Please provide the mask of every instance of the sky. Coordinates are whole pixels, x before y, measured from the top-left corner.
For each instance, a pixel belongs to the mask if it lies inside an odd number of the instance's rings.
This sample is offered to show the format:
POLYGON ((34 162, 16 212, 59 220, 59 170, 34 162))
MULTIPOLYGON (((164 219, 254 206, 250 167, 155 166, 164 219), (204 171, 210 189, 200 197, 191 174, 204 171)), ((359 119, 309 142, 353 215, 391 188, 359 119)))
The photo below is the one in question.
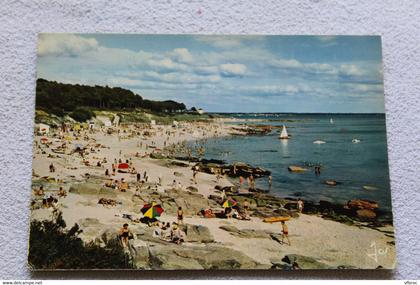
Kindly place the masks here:
POLYGON ((384 113, 384 107, 381 40, 378 36, 250 36, 158 35, 111 34, 40 34, 38 41, 38 54, 37 77, 65 83, 119 87, 129 89, 147 99, 158 100, 173 100, 185 103, 188 108, 195 107, 210 112, 281 112, 314 113, 384 113))

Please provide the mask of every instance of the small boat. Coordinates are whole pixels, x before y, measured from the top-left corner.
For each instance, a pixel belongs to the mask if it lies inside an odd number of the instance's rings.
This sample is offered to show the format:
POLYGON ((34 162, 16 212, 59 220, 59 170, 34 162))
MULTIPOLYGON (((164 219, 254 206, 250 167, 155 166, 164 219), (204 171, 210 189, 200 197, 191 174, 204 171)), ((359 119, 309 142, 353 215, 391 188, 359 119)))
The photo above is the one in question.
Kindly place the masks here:
POLYGON ((272 223, 286 221, 290 220, 290 217, 288 216, 279 216, 275 217, 268 217, 263 219, 263 222, 268 223, 272 223))
POLYGON ((334 124, 334 121, 331 117, 330 120, 330 124, 334 124))
POLYGON ((279 139, 289 139, 289 136, 286 129, 285 125, 283 125, 282 128, 282 130, 280 134, 279 139))
POLYGON ((378 188, 374 186, 365 185, 361 187, 365 190, 372 191, 379 189, 378 188))
POLYGON ((323 182, 327 185, 332 186, 336 186, 338 184, 337 181, 333 180, 326 180, 323 182))
POLYGON ((361 140, 354 138, 352 139, 352 143, 360 143, 361 141, 361 140))
POLYGON ((317 144, 324 144, 327 142, 320 140, 316 140, 312 143, 317 144))

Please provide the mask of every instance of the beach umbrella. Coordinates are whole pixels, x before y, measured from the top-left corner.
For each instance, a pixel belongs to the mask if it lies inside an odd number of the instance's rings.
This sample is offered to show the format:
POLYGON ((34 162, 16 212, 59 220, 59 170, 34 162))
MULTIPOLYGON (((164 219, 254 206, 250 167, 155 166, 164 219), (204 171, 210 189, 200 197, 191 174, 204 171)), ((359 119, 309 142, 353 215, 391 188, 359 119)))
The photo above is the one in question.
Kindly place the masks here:
POLYGON ((118 165, 118 169, 128 169, 129 168, 129 164, 127 163, 121 163, 119 164, 118 165))
POLYGON ((234 206, 238 203, 232 199, 228 198, 230 199, 228 199, 223 203, 222 207, 225 208, 229 208, 234 206))
POLYGON ((150 203, 152 204, 145 204, 141 210, 141 213, 142 211, 144 217, 147 217, 151 219, 158 217, 162 214, 164 210, 161 206, 154 202, 150 203))

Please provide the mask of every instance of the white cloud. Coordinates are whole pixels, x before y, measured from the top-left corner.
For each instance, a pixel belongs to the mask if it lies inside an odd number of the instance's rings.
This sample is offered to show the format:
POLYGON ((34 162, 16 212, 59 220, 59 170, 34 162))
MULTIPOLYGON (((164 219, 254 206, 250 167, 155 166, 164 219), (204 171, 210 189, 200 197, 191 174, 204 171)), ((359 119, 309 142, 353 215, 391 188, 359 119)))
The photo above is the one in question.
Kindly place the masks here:
POLYGON ((62 55, 73 56, 85 52, 98 49, 98 44, 95 38, 87 38, 79 36, 72 34, 39 34, 38 51, 38 56, 57 55, 62 55))
POLYGON ((227 77, 242 76, 246 74, 247 68, 244 64, 235 64, 227 63, 229 64, 224 64, 220 65, 220 71, 223 76, 227 77))
POLYGON ((150 59, 145 62, 147 66, 160 71, 164 72, 179 71, 183 71, 187 70, 187 66, 184 64, 177 63, 168 58, 164 58, 162 59, 150 59))
POLYGON ((193 57, 189 50, 185 48, 177 48, 167 54, 174 59, 172 60, 174 60, 181 63, 190 63, 193 61, 193 57))

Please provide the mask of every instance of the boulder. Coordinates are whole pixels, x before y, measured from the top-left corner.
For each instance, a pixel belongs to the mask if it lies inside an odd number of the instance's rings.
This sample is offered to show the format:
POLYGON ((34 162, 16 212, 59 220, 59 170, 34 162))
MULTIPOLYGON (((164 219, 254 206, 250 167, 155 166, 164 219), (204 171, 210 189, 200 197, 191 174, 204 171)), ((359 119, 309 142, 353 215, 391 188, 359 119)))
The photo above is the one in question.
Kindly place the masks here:
POLYGON ((295 254, 290 254, 285 256, 282 260, 285 263, 290 265, 297 264, 297 266, 301 269, 332 269, 332 267, 319 261, 314 258, 295 254))
POLYGON ((358 199, 354 200, 349 200, 345 206, 346 209, 365 209, 370 210, 377 209, 379 206, 377 202, 373 201, 358 199))
POLYGON ((176 212, 177 207, 181 206, 183 208, 185 215, 192 215, 197 213, 202 209, 212 208, 220 206, 213 200, 207 199, 202 195, 198 193, 190 192, 185 191, 177 189, 166 189, 165 192, 166 197, 161 196, 160 199, 162 202, 162 206, 165 210, 166 213, 174 215, 176 212))
POLYGON ((291 172, 303 172, 308 170, 308 169, 298 166, 292 166, 294 165, 290 166, 289 165, 288 170, 291 172))
POLYGON ((150 154, 150 158, 155 159, 164 159, 166 158, 163 154, 155 152, 153 152, 150 154))
MULTIPOLYGON (((183 269, 187 269, 191 270, 196 269, 204 269, 202 265, 196 260, 191 258, 178 255, 174 252, 177 248, 171 245, 165 245, 161 246, 156 246, 150 247, 149 263, 152 269, 166 270, 183 269)), ((179 246, 179 251, 183 251, 183 247, 179 246)))
POLYGON ((259 265, 258 263, 241 252, 229 248, 218 246, 210 246, 208 245, 204 247, 188 248, 177 248, 173 251, 176 255, 190 260, 195 260, 205 269, 255 269, 259 265))
POLYGON ((101 185, 93 183, 78 183, 80 184, 75 184, 71 185, 69 189, 69 193, 79 194, 82 195, 98 195, 101 190, 101 185))
POLYGON ((188 186, 187 189, 188 191, 193 192, 198 192, 198 188, 194 186, 188 186))
POLYGON ((176 160, 172 161, 169 163, 171 166, 185 167, 189 167, 189 164, 179 161, 174 161, 176 160))
POLYGON ((227 226, 220 226, 219 228, 229 232, 232 235, 242 238, 270 238, 270 235, 271 233, 265 231, 249 229, 240 230, 237 228, 233 226, 225 225, 227 226))
POLYGON ((189 242, 193 242, 210 243, 214 242, 214 238, 210 231, 207 227, 199 225, 192 225, 189 224, 185 225, 184 230, 186 234, 186 241, 189 242))
POLYGON ((150 269, 149 260, 149 248, 145 242, 141 240, 135 239, 137 240, 132 240, 130 241, 130 245, 133 250, 131 250, 132 254, 131 253, 132 257, 133 264, 136 269, 150 269))
POLYGON ((363 221, 367 221, 375 219, 377 215, 376 214, 374 211, 367 209, 360 209, 356 211, 356 214, 359 219, 363 221))

